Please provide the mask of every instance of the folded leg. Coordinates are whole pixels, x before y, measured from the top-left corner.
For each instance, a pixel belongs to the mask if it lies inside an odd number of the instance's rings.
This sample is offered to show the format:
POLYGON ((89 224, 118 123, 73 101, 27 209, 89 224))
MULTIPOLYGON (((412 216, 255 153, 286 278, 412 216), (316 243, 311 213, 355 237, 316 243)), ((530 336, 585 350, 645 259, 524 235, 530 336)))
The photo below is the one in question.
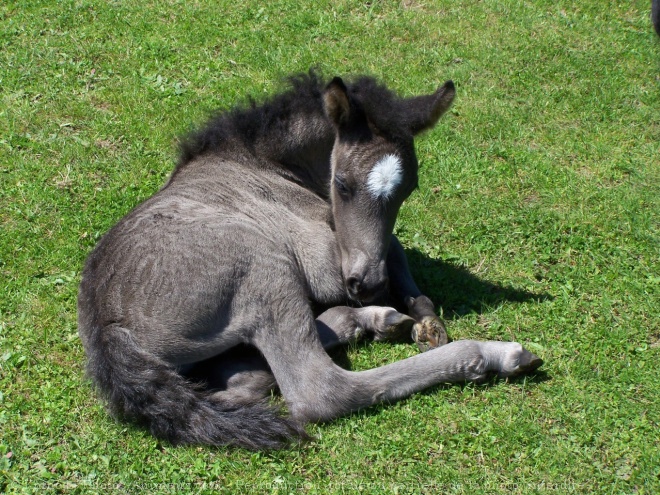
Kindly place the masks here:
MULTIPOLYGON (((257 349, 251 346, 241 345, 195 365, 184 374, 193 381, 202 383, 206 388, 215 391, 216 396, 226 398, 230 403, 250 404, 268 399, 277 387, 274 377, 265 359, 257 349)), ((337 346, 357 341, 369 336, 375 340, 391 340, 409 336, 414 323, 413 319, 398 312, 394 308, 371 306, 362 308, 334 307, 321 314, 316 320, 316 327, 323 347, 327 350, 337 346)))
POLYGON ((397 340, 410 336, 415 321, 410 317, 400 313, 391 307, 370 306, 361 308, 354 308, 343 306, 337 306, 329 309, 316 318, 316 327, 323 346, 326 350, 336 346, 360 340, 366 336, 378 341, 385 340, 397 340))
POLYGON ((435 313, 433 302, 419 290, 413 278, 408 265, 404 250, 397 238, 393 235, 389 251, 388 250, 387 264, 390 281, 390 293, 398 304, 404 304, 408 309, 408 313, 415 321, 412 330, 411 336, 421 350, 424 351, 447 344, 448 339, 444 323, 435 313))
POLYGON ((219 355, 196 364, 184 373, 186 377, 212 391, 219 398, 225 399, 228 403, 249 405, 267 400, 277 385, 268 364, 259 351, 254 346, 240 345, 230 349, 219 355))

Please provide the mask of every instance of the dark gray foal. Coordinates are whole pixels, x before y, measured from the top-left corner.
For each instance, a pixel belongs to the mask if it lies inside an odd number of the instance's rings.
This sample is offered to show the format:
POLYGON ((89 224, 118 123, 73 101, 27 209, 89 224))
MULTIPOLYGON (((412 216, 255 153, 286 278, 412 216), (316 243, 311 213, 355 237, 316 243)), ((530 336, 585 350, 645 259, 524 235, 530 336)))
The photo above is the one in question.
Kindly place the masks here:
POLYGON ((256 449, 278 447, 303 434, 305 422, 326 420, 381 402, 393 402, 437 383, 484 379, 491 373, 506 377, 535 370, 542 361, 515 342, 448 341, 431 301, 421 293, 410 275, 403 249, 392 233, 399 207, 417 186, 417 164, 412 137, 434 125, 451 104, 456 91, 449 81, 432 94, 403 100, 365 76, 347 85, 337 77, 325 86, 312 75, 293 78, 291 90, 260 106, 230 111, 216 118, 183 145, 182 159, 165 187, 127 215, 104 236, 86 262, 79 294, 79 331, 88 359, 88 372, 117 415, 148 426, 155 435, 175 443, 230 444, 256 449), (411 334, 425 353, 376 369, 353 373, 336 365, 325 350, 366 336, 379 340, 399 338, 411 334), (274 386, 280 390, 290 413, 285 417, 266 401, 274 386), (407 316, 390 307, 367 305, 381 299, 406 310, 407 316))

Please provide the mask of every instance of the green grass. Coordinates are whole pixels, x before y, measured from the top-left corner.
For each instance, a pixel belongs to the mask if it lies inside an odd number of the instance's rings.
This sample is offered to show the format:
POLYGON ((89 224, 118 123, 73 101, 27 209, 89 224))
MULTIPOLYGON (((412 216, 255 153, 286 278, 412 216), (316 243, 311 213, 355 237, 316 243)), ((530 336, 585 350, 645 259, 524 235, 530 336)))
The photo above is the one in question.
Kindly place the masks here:
MULTIPOLYGON (((334 1, 298 2, 69 1, 2 2, 0 16, 0 491, 11 493, 354 493, 360 486, 362 493, 658 493, 660 489, 660 233, 660 43, 649 23, 649 2, 555 1, 334 1), (318 440, 286 451, 266 453, 163 445, 145 432, 110 419, 82 375, 83 352, 76 330, 76 293, 82 263, 101 234, 166 180, 176 158, 176 138, 215 109, 274 93, 285 75, 316 66, 328 76, 364 72, 377 76, 404 95, 430 91, 447 78, 456 81, 459 93, 451 114, 417 143, 421 167, 420 190, 404 205, 396 228, 423 288, 441 305, 452 338, 517 339, 545 358, 544 373, 509 383, 439 387, 392 406, 376 407, 309 430, 318 440)), ((414 346, 375 344, 348 350, 354 369, 369 368, 416 353, 414 346)))

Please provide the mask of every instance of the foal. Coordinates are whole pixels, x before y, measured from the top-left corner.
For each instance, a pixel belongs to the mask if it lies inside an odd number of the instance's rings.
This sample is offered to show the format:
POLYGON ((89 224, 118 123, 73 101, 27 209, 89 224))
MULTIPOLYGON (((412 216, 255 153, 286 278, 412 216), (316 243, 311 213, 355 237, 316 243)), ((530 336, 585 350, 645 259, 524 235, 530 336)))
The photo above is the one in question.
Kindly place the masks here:
POLYGON ((79 331, 88 359, 88 371, 114 413, 149 427, 153 434, 174 443, 231 444, 256 449, 280 447, 303 433, 305 422, 323 421, 381 402, 393 402, 437 383, 485 379, 490 372, 505 377, 535 370, 543 361, 516 343, 459 340, 448 344, 444 326, 435 314, 433 303, 421 293, 411 276, 402 247, 392 233, 399 207, 417 186, 418 167, 412 137, 434 125, 451 104, 456 90, 450 80, 432 94, 401 99, 369 77, 361 77, 348 84, 336 77, 325 85, 311 75, 292 78, 292 89, 259 106, 233 110, 216 117, 184 143, 179 164, 164 187, 118 222, 100 241, 85 265, 78 299, 79 331), (336 365, 325 350, 366 336, 379 340, 398 338, 410 334, 425 353, 372 370, 352 373, 336 365), (289 408, 286 416, 267 404, 267 397, 276 385, 289 408), (408 313, 368 304, 385 300, 408 313))

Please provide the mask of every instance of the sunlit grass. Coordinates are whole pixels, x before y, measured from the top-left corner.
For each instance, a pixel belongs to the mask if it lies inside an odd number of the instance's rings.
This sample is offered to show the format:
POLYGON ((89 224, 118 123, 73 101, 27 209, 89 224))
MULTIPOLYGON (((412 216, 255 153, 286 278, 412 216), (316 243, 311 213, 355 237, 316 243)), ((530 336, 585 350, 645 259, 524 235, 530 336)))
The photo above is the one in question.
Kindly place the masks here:
MULTIPOLYGON (((365 493, 656 493, 660 488, 660 382, 658 378, 660 294, 658 217, 660 189, 660 41, 650 28, 648 3, 482 1, 278 2, 4 2, 0 9, 0 490, 12 493, 234 493, 248 492, 365 493), (100 234, 164 183, 176 159, 176 139, 214 110, 274 93, 285 76, 313 66, 328 76, 367 72, 406 95, 429 91, 449 78, 458 83, 457 103, 438 127, 419 140, 420 190, 404 205, 397 228, 420 284, 438 304, 453 338, 520 340, 546 360, 542 375, 509 383, 439 387, 394 405, 377 407, 309 429, 317 441, 288 451, 256 454, 238 450, 172 447, 109 417, 82 376, 83 351, 77 336, 75 303, 81 265, 100 234)), ((376 344, 348 349, 348 357, 355 369, 369 368, 414 354, 414 346, 376 344)))

